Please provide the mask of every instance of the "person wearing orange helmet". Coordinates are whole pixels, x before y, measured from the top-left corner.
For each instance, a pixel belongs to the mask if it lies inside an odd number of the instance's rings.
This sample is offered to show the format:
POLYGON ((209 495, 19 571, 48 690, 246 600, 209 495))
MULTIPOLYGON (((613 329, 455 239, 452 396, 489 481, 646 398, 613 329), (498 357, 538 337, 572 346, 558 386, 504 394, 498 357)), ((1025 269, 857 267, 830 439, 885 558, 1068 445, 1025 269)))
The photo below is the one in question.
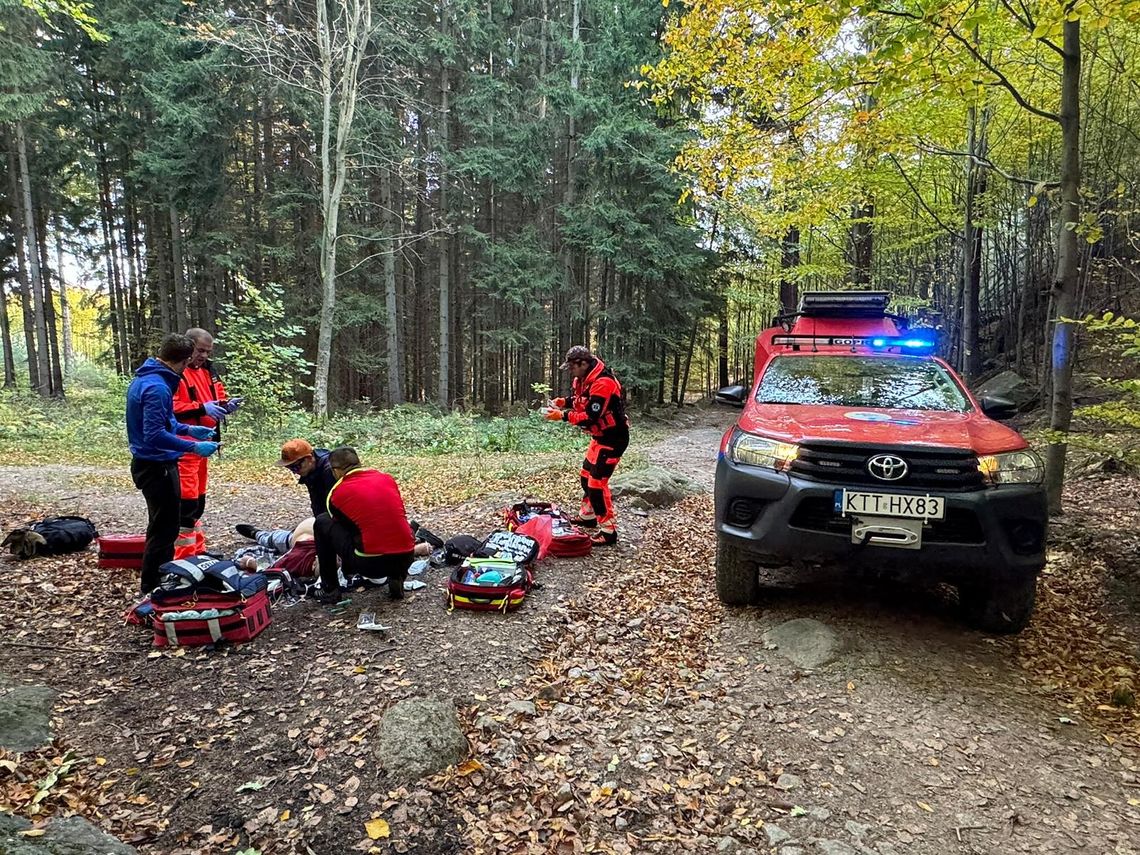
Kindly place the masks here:
POLYGON ((567 422, 584 430, 591 438, 580 474, 583 492, 580 514, 573 522, 595 530, 590 539, 597 545, 614 545, 617 541, 617 527, 609 481, 629 443, 629 422, 626 412, 622 387, 612 370, 585 346, 577 345, 570 348, 561 367, 572 375, 572 392, 570 397, 555 399, 545 416, 548 420, 567 422))

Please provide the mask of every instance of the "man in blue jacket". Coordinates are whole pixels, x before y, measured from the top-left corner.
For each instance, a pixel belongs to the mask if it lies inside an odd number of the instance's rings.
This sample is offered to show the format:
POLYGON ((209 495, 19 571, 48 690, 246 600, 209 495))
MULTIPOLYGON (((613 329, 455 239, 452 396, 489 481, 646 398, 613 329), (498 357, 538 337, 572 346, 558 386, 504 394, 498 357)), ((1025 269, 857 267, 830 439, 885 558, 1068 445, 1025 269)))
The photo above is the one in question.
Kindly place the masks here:
POLYGON ((144 595, 149 594, 161 582, 160 566, 173 559, 175 540, 178 536, 180 513, 180 487, 177 460, 188 451, 207 458, 218 450, 218 444, 209 440, 213 433, 213 428, 180 424, 175 420, 173 410, 173 393, 194 350, 194 343, 186 335, 170 334, 162 341, 157 357, 148 358, 137 370, 127 392, 126 423, 129 446, 132 455, 131 468, 132 479, 145 498, 148 511, 148 522, 142 565, 141 588, 144 595))

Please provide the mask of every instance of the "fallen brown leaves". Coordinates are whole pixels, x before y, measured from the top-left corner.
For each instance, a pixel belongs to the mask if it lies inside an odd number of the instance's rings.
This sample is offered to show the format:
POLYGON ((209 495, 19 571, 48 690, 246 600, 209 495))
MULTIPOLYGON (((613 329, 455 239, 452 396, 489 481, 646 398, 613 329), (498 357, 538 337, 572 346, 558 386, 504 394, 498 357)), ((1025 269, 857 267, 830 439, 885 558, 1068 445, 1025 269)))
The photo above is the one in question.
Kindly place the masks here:
POLYGON ((1079 482, 1069 487, 1070 515, 1055 525, 1052 539, 1058 546, 1050 551, 1048 565, 1039 581, 1036 613, 1030 625, 1014 641, 1021 665, 1051 694, 1078 715, 1097 726, 1109 742, 1124 741, 1140 748, 1140 703, 1123 703, 1140 688, 1140 663, 1135 655, 1136 645, 1125 637, 1106 612, 1113 562, 1138 560, 1136 534, 1140 511, 1131 495, 1136 486, 1130 478, 1118 478, 1079 482))
POLYGON ((37 822, 56 816, 81 815, 96 823, 131 831, 125 838, 129 842, 139 842, 149 839, 161 826, 158 807, 140 793, 126 800, 112 792, 117 784, 115 777, 105 777, 101 769, 107 762, 101 757, 81 757, 71 750, 63 750, 60 739, 54 746, 18 754, 0 751, 0 812, 15 813, 37 822))
MULTIPOLYGON (((594 553, 609 570, 584 598, 550 609, 563 626, 561 636, 524 683, 481 701, 469 711, 476 762, 465 764, 445 779, 464 807, 460 811, 474 852, 630 852, 645 844, 661 844, 668 852, 675 841, 711 832, 720 818, 720 788, 709 773, 710 756, 695 740, 673 738, 665 706, 691 703, 716 690, 697 687, 720 619, 720 608, 712 599, 709 582, 712 574, 711 498, 706 495, 689 499, 646 524, 644 549, 594 553), (625 744, 617 751, 609 742, 619 721, 660 722, 651 735, 652 755, 633 756, 625 744)), ((553 562, 543 572, 566 572, 553 562)))

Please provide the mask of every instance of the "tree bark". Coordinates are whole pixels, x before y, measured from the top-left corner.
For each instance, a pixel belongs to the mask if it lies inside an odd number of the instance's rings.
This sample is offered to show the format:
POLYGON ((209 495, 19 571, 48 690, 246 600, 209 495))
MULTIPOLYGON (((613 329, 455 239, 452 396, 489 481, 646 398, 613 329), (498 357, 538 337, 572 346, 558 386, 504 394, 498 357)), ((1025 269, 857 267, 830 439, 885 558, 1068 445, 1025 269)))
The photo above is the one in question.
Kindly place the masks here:
MULTIPOLYGON (((437 403, 446 410, 450 403, 450 364, 451 358, 450 335, 451 331, 449 266, 450 262, 450 242, 448 230, 448 176, 447 172, 449 108, 449 77, 446 59, 441 58, 440 81, 440 110, 438 131, 440 156, 438 194, 438 206, 439 216, 437 226, 440 230, 438 267, 439 299, 439 346, 437 403)), ((442 38, 446 39, 448 34, 448 3, 444 0, 440 13, 442 38)))
POLYGON ((57 278, 59 284, 60 302, 60 310, 62 325, 62 345, 64 374, 70 376, 74 368, 75 359, 70 302, 67 292, 67 285, 63 275, 63 258, 62 225, 60 217, 57 213, 53 219, 55 239, 57 278))
POLYGON ((1080 255, 1076 228, 1079 222, 1081 180, 1080 157, 1080 102, 1079 98, 1081 65, 1080 22, 1065 20, 1063 34, 1063 64, 1060 121, 1062 132, 1061 206, 1060 227, 1052 293, 1054 327, 1051 359, 1053 379, 1053 390, 1050 425, 1053 436, 1047 450, 1046 485, 1050 512, 1058 515, 1062 510, 1062 493, 1067 446, 1067 435, 1071 425, 1073 401, 1072 377, 1076 351, 1075 330, 1072 320, 1078 312, 1077 293, 1080 255))
POLYGON ((321 160, 321 196, 322 230, 320 260, 322 291, 314 388, 314 414, 323 418, 328 414, 329 376, 333 340, 336 294, 338 221, 347 175, 347 156, 359 91, 359 70, 371 32, 372 8, 370 0, 352 0, 336 4, 344 18, 343 35, 329 18, 329 0, 317 0, 316 38, 320 56, 320 83, 322 95, 321 160), (333 136, 332 113, 334 99, 336 103, 335 141, 333 136))
POLYGON ((18 290, 20 298, 23 330, 27 360, 30 388, 36 389, 39 385, 38 361, 36 357, 35 335, 25 245, 21 194, 17 177, 17 162, 14 139, 9 146, 8 168, 10 216, 17 259, 18 290))
POLYGON ((43 297, 46 328, 48 337, 51 374, 50 394, 54 397, 62 397, 64 393, 64 381, 51 278, 51 268, 48 252, 47 213, 41 213, 37 215, 37 244, 41 253, 41 269, 43 273, 43 297))
POLYGON ((787 313, 794 312, 798 307, 798 286, 796 278, 792 275, 788 275, 787 271, 793 270, 800 265, 800 229, 796 226, 790 226, 787 231, 782 242, 781 267, 781 277, 779 287, 779 296, 781 311, 787 313))
POLYGON ((24 223, 24 235, 27 248, 27 257, 30 276, 28 283, 31 291, 33 316, 37 344, 34 355, 29 351, 29 363, 34 358, 36 362, 37 383, 34 388, 39 395, 48 396, 51 391, 51 377, 49 359, 49 344, 44 305, 43 283, 39 249, 36 239, 37 234, 31 190, 23 122, 15 122, 15 134, 24 223))
POLYGON ((976 264, 980 241, 979 229, 974 225, 976 185, 979 167, 973 159, 978 153, 977 114, 975 106, 971 105, 967 112, 967 151, 970 156, 965 161, 966 181, 964 205, 963 240, 961 273, 962 281, 962 316, 958 366, 969 381, 977 376, 980 363, 979 355, 979 320, 980 278, 980 264, 976 264))
POLYGON ((180 332, 184 332, 189 327, 188 304, 184 274, 184 262, 182 248, 182 239, 180 219, 176 205, 172 202, 168 207, 170 234, 172 289, 174 307, 173 318, 176 329, 180 332))
POLYGON ((13 389, 16 385, 15 364, 8 311, 8 295, 4 283, 4 277, 0 274, 0 351, 2 351, 3 365, 3 389, 13 389))
POLYGON ((385 304, 387 319, 386 337, 387 343, 387 396, 389 404, 393 406, 403 403, 404 395, 399 356, 402 347, 396 273, 396 258, 400 248, 399 226, 393 206, 393 169, 385 169, 381 177, 381 202, 384 230, 390 242, 383 256, 383 272, 385 291, 385 304))

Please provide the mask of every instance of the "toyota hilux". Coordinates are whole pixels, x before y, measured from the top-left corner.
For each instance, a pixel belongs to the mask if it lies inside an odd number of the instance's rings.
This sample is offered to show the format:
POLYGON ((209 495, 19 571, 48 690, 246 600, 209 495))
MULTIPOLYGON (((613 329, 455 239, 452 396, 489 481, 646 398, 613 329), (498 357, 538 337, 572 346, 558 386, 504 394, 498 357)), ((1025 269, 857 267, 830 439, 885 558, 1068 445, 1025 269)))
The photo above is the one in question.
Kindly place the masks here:
POLYGON ((888 312, 889 294, 868 292, 807 292, 796 312, 780 317, 756 339, 753 385, 722 388, 717 401, 744 407, 740 417, 723 437, 715 476, 716 588, 721 601, 732 606, 753 603, 760 598, 759 567, 824 563, 915 575, 956 586, 964 612, 980 629, 1012 633, 1024 627, 1033 612, 1038 574, 1044 566, 1047 518, 1042 461, 1019 433, 996 420, 1015 412, 1008 400, 976 398, 948 364, 938 356, 935 330, 911 326, 905 317, 888 312))

